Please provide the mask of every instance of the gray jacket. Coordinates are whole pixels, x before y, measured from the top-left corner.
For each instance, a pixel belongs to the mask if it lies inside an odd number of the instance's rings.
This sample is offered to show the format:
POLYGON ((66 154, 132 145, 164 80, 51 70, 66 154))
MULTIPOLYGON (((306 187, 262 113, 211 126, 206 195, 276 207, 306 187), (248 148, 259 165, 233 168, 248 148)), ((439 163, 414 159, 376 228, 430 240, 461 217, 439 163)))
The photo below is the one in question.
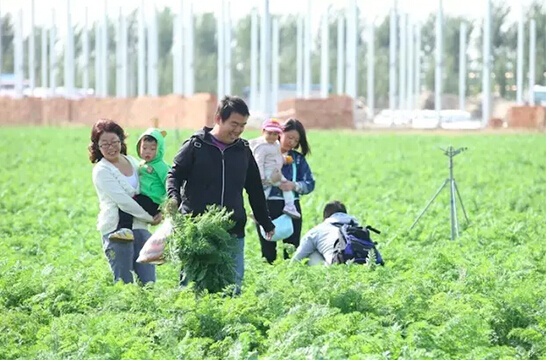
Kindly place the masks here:
POLYGON ((334 251, 334 245, 339 236, 339 228, 331 223, 339 223, 346 224, 352 221, 358 224, 356 217, 343 213, 335 213, 318 225, 311 229, 303 236, 292 260, 296 261, 310 257, 310 255, 316 251, 323 256, 327 265, 331 264, 334 251))

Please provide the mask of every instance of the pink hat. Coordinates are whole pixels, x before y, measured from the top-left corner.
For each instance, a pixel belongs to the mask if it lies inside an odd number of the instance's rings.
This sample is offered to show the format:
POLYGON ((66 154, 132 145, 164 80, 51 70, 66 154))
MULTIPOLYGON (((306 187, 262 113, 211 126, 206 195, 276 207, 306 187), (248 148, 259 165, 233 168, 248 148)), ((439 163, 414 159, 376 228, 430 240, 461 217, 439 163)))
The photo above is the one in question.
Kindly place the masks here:
POLYGON ((282 133, 283 129, 279 121, 273 118, 268 118, 263 122, 262 126, 262 130, 270 132, 282 133))

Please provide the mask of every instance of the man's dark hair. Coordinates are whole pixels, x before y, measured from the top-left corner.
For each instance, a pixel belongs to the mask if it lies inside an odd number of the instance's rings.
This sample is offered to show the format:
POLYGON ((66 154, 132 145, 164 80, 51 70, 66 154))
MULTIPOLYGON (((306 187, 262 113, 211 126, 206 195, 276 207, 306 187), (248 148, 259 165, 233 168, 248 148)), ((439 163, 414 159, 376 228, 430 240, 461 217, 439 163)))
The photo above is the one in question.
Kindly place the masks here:
POLYGON ((230 117, 232 113, 236 113, 246 117, 250 115, 248 107, 244 100, 238 97, 234 96, 225 96, 219 103, 216 111, 216 115, 219 115, 223 123, 230 117))
POLYGON ((339 201, 333 201, 326 204, 323 211, 323 218, 326 219, 338 212, 347 213, 347 211, 345 205, 339 201))

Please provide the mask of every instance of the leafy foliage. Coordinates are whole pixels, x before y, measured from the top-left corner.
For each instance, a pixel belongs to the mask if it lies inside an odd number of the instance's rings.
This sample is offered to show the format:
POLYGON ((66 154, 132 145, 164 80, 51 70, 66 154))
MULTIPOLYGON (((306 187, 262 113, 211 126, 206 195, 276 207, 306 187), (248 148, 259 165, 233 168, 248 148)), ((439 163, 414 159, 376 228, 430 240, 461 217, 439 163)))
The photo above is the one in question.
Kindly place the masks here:
POLYGON ((179 261, 189 280, 194 282, 194 286, 197 291, 207 290, 212 293, 219 292, 231 284, 235 284, 235 265, 233 256, 236 252, 236 238, 227 232, 234 226, 234 222, 230 219, 231 215, 225 208, 220 208, 212 205, 202 214, 194 217, 177 213, 173 215, 174 230, 168 241, 169 248, 168 259, 179 261))
MULTIPOLYGON (((316 191, 302 199, 303 231, 320 222, 325 201, 339 198, 358 219, 381 230, 378 246, 387 264, 382 268, 348 265, 310 267, 278 259, 272 266, 261 260, 259 243, 253 225, 247 224, 245 251, 246 270, 241 298, 224 298, 221 293, 195 293, 193 289, 177 287, 181 263, 173 262, 157 267, 157 284, 145 286, 114 284, 95 225, 98 201, 91 180, 92 165, 85 158, 90 129, 24 128, 1 128, 0 203, 0 359, 378 359, 510 359, 546 359, 546 191, 545 134, 410 134, 315 131, 307 132, 315 152, 308 160, 317 180, 316 191), (455 159, 456 180, 470 220, 468 225, 459 213, 460 239, 449 241, 448 190, 444 190, 411 233, 406 230, 448 174, 447 161, 437 146, 451 144, 470 148, 455 159), (338 160, 338 173, 330 160, 338 160)), ((223 229, 223 217, 211 214, 201 229, 223 229)), ((182 141, 167 137, 167 155, 174 155, 182 141)), ((132 145, 142 130, 127 129, 132 145)))

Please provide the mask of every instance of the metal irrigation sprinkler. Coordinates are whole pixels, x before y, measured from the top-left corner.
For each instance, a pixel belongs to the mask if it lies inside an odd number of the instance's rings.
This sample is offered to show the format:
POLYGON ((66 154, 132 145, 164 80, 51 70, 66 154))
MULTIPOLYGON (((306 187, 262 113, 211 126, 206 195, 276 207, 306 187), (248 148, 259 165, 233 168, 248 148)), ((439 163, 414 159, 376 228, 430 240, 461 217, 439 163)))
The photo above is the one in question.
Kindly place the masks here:
POLYGON ((450 198, 451 208, 450 212, 451 224, 451 240, 455 240, 455 238, 459 236, 459 228, 456 207, 456 201, 455 192, 458 197, 467 224, 469 221, 454 177, 453 168, 453 157, 468 149, 465 147, 461 147, 456 149, 451 146, 447 148, 440 147, 444 154, 449 157, 449 178, 446 179, 433 196, 409 229, 410 232, 414 227, 446 185, 450 182, 450 198))

